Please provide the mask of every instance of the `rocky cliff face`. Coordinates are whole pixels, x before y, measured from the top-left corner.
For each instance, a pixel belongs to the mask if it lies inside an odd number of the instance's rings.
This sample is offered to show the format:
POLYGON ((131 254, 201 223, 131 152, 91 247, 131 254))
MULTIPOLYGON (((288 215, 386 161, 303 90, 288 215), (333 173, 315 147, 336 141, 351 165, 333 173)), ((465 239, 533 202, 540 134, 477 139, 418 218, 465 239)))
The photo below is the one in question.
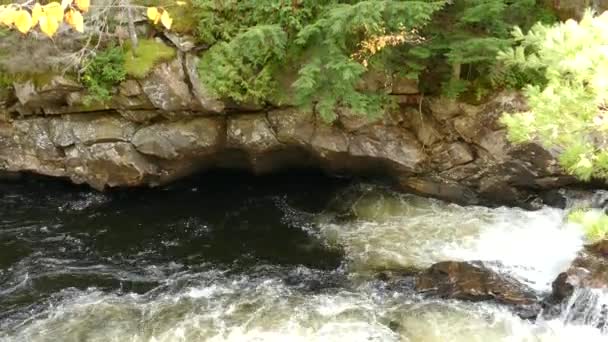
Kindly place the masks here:
POLYGON ((502 93, 483 105, 474 106, 436 98, 421 98, 412 84, 394 79, 389 91, 401 105, 379 119, 371 121, 343 110, 334 124, 325 124, 313 112, 289 107, 268 109, 244 108, 211 98, 200 82, 195 68, 197 56, 183 50, 173 62, 158 65, 144 80, 128 80, 122 83, 112 101, 103 104, 83 105, 84 91, 80 85, 60 76, 55 76, 43 83, 31 81, 15 82, 13 90, 0 95, 0 171, 25 172, 68 178, 77 183, 86 183, 97 189, 163 184, 202 170, 212 168, 240 168, 262 173, 293 167, 315 167, 331 173, 372 174, 390 177, 403 189, 463 203, 495 203, 533 206, 534 195, 540 190, 559 187, 573 182, 573 178, 564 175, 549 152, 536 145, 512 146, 507 142, 504 130, 496 121, 503 112, 521 109, 525 106, 521 97, 513 93, 502 93))

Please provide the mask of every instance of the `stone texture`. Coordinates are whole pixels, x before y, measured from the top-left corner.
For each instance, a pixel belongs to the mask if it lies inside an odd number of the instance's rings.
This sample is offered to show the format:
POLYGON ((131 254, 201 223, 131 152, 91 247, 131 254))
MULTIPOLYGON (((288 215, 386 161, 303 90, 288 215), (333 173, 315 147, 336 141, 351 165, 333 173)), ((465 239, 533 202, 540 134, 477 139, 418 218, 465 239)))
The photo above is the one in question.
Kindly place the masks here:
POLYGON ((275 134, 272 130, 268 121, 264 115, 242 115, 228 119, 227 132, 227 147, 234 148, 243 149, 253 153, 263 153, 271 150, 280 148, 282 144, 276 139, 275 134))
POLYGON ((81 91, 82 87, 78 83, 60 75, 51 75, 48 80, 26 80, 22 82, 14 82, 13 86, 15 95, 24 110, 23 114, 30 114, 29 111, 33 114, 37 112, 43 107, 64 106, 68 104, 68 96, 73 92, 81 91))
POLYGON ((155 108, 165 111, 184 111, 192 109, 193 100, 184 71, 181 58, 177 58, 172 61, 167 63, 163 63, 157 66, 152 70, 151 74, 140 82, 143 91, 155 108))
POLYGON ((66 167, 69 177, 76 183, 86 183, 97 189, 102 190, 106 187, 129 186, 141 184, 151 179, 150 176, 158 174, 157 166, 142 155, 129 143, 123 142, 116 143, 100 143, 89 146, 79 145, 65 149, 66 167))
POLYGON ((387 162, 398 172, 419 172, 422 168, 422 164, 426 161, 426 156, 417 140, 412 134, 407 131, 400 130, 395 127, 389 127, 382 125, 370 126, 365 132, 362 132, 352 137, 349 149, 349 153, 355 156, 363 157, 372 156, 382 161, 387 162))
POLYGON ((220 113, 225 110, 225 104, 211 95, 210 91, 205 87, 199 76, 197 68, 199 59, 196 55, 190 54, 185 54, 185 67, 190 84, 191 84, 194 98, 199 108, 205 112, 220 113))
POLYGON ((219 119, 205 118, 198 118, 186 121, 166 122, 155 124, 142 128, 135 133, 131 141, 137 150, 144 154, 164 159, 175 159, 187 157, 194 157, 204 155, 208 155, 219 150, 222 146, 223 138, 223 132, 222 123, 219 119))
POLYGON ((54 145, 60 147, 65 147, 77 144, 83 144, 88 145, 100 142, 120 141, 129 142, 136 129, 133 123, 123 120, 117 115, 98 115, 80 114, 78 115, 65 116, 61 118, 54 118, 49 121, 49 132, 50 138, 54 145))
POLYGON ((117 93, 109 103, 83 108, 81 103, 83 92, 80 86, 62 78, 54 78, 42 86, 27 81, 17 85, 11 94, 3 95, 0 107, 0 171, 14 172, 23 171, 68 178, 101 189, 106 187, 154 185, 175 180, 206 168, 244 168, 261 173, 292 167, 316 167, 331 173, 382 176, 394 181, 399 189, 465 204, 514 205, 536 209, 543 203, 537 194, 576 182, 561 170, 552 153, 535 144, 513 146, 506 140, 505 130, 498 121, 503 112, 526 110, 522 95, 511 92, 500 93, 482 105, 472 105, 441 98, 421 98, 406 80, 374 78, 365 86, 381 86, 395 97, 407 98, 384 115, 369 119, 343 108, 337 110, 337 121, 331 124, 322 121, 313 111, 292 107, 266 109, 258 106, 242 110, 248 106, 215 100, 204 87, 197 70, 198 57, 191 52, 179 52, 176 60, 156 66, 144 80, 126 80, 117 87, 117 93))

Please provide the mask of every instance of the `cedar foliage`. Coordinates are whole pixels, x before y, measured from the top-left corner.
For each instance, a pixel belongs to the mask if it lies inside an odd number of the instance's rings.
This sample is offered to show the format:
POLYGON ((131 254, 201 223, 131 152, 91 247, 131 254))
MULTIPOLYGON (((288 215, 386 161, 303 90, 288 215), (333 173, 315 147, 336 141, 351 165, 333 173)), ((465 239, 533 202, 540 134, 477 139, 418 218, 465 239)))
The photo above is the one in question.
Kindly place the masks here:
POLYGON ((300 105, 314 104, 317 112, 326 120, 333 121, 335 105, 347 106, 356 112, 372 114, 379 112, 379 96, 355 88, 366 68, 350 56, 357 51, 360 42, 374 35, 399 32, 405 29, 420 27, 429 22, 433 13, 444 4, 439 1, 329 1, 306 0, 289 2, 280 0, 232 1, 197 0, 195 4, 200 14, 199 36, 202 42, 213 46, 203 56, 199 70, 208 87, 219 96, 227 97, 240 102, 250 102, 263 105, 270 101, 280 102, 282 96, 277 74, 287 72, 288 66, 296 65, 295 81, 291 85, 296 103, 300 105))
POLYGON ((491 87, 520 86, 528 81, 527 74, 505 69, 495 61, 498 51, 512 45, 513 39, 509 33, 512 26, 517 24, 526 29, 539 20, 552 20, 537 0, 417 0, 396 1, 380 0, 347 1, 333 0, 194 0, 193 4, 199 23, 197 31, 200 42, 210 47, 201 60, 199 70, 206 85, 216 95, 237 101, 261 105, 282 103, 290 100, 301 106, 312 106, 327 121, 333 121, 335 106, 348 107, 357 113, 372 115, 381 113, 381 106, 387 102, 385 94, 366 91, 359 86, 362 76, 369 70, 380 70, 389 76, 396 74, 421 80, 424 91, 439 92, 455 97, 465 92, 480 94, 491 87), (402 43, 377 49, 364 62, 352 57, 360 51, 362 42, 378 37, 404 34, 414 37, 420 35, 421 39, 406 39, 402 43), (292 76, 289 84, 279 82, 285 75, 292 76), (440 90, 436 84, 443 84, 440 90))

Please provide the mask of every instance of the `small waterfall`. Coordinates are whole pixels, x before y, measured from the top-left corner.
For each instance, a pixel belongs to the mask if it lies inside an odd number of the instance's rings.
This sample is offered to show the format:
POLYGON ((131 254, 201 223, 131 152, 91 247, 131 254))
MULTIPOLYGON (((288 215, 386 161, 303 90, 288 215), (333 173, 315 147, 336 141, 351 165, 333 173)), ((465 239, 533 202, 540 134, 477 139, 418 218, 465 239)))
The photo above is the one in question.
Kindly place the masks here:
POLYGON ((608 334, 608 289, 577 288, 568 301, 563 306, 560 319, 567 325, 571 324, 576 325, 585 325, 594 327, 598 329, 604 334, 608 334))

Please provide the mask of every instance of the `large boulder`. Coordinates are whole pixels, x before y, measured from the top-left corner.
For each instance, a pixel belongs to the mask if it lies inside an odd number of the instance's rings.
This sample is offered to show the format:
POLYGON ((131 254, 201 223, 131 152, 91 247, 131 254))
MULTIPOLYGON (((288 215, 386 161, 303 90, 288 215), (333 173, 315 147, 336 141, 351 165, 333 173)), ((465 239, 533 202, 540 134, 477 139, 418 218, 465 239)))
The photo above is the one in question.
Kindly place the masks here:
POLYGON ((142 89, 154 107, 168 112, 177 111, 187 111, 196 108, 193 97, 188 84, 187 76, 184 72, 182 59, 180 56, 169 62, 160 64, 154 67, 150 74, 140 82, 142 89))
POLYGON ((537 297, 533 290, 508 275, 500 274, 486 267, 480 262, 468 262, 444 261, 433 265, 417 277, 415 287, 418 292, 442 298, 456 299, 474 301, 483 301, 492 300, 502 304, 513 306, 522 317, 531 318, 536 316, 540 310, 537 297))
POLYGON ((576 288, 587 288, 604 289, 608 290, 608 240, 604 240, 587 246, 578 254, 577 258, 573 261, 568 270, 560 274, 553 283, 552 301, 559 301, 570 298, 576 288))
POLYGON ((137 151, 130 143, 122 142, 109 142, 105 143, 98 143, 90 146, 80 145, 76 145, 65 149, 65 159, 67 174, 74 183, 86 183, 97 189, 102 190, 107 187, 121 187, 138 185, 148 182, 152 183, 157 177, 159 173, 158 167, 151 161, 137 151))

